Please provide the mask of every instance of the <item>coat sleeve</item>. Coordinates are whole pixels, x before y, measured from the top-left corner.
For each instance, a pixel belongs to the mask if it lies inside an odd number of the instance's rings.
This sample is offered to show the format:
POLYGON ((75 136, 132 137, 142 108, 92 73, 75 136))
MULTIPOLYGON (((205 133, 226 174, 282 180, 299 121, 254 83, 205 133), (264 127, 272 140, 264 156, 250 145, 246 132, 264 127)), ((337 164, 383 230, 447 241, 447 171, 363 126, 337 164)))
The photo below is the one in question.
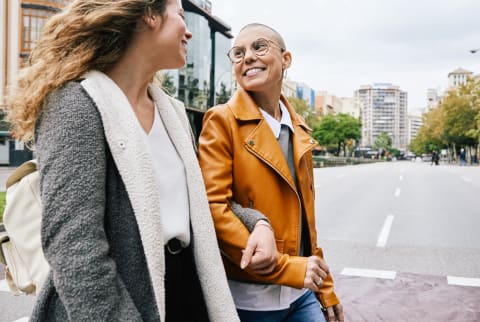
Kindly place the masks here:
MULTIPOLYGON (((233 140, 238 139, 233 137, 230 125, 236 120, 227 114, 225 109, 212 108, 206 113, 199 141, 199 160, 205 183, 209 202, 221 251, 223 256, 239 267, 243 249, 245 248, 250 232, 244 224, 233 212, 231 207, 233 178, 233 140)), ((251 281, 284 285, 299 288, 303 288, 307 259, 303 257, 280 254, 277 266, 271 274, 257 275, 248 268, 244 269, 251 277, 251 281)))
POLYGON ((122 320, 141 321, 141 317, 117 271, 116 264, 110 256, 104 221, 106 202, 106 143, 100 116, 93 103, 78 83, 72 83, 59 90, 49 99, 37 130, 36 146, 41 178, 41 195, 43 206, 42 230, 41 234, 43 251, 52 271, 54 287, 71 321, 118 321, 122 320))

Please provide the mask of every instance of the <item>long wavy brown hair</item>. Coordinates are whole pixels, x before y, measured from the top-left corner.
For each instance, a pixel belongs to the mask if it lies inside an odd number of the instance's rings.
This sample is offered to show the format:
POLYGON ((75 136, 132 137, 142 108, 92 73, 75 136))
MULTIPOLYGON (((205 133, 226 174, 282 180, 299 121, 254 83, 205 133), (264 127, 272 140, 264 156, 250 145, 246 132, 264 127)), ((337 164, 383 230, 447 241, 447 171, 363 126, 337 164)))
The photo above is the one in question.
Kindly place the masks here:
POLYGON ((138 23, 144 15, 153 13, 163 15, 167 4, 168 0, 75 0, 61 12, 50 18, 44 28, 35 48, 31 53, 27 66, 21 70, 12 94, 8 99, 9 112, 7 117, 12 127, 12 132, 16 138, 28 142, 33 141, 34 137, 35 124, 42 111, 44 101, 49 93, 68 82, 79 78, 86 72, 90 70, 106 71, 117 62, 127 47, 134 33, 137 29, 138 23))

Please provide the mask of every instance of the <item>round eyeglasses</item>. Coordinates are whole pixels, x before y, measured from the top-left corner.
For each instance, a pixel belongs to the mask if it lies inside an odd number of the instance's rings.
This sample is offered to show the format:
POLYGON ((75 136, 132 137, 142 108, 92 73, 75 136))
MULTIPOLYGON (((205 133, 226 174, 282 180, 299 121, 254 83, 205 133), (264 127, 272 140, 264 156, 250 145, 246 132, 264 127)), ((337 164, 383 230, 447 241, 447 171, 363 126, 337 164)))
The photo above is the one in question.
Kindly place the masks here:
MULTIPOLYGON (((250 47, 253 53, 257 56, 262 56, 266 55, 269 51, 270 47, 274 47, 280 49, 283 53, 285 50, 285 48, 280 47, 272 41, 264 38, 259 38, 252 42, 250 47)), ((241 62, 244 58, 246 53, 246 47, 234 46, 228 51, 227 55, 232 63, 237 63, 241 62)))

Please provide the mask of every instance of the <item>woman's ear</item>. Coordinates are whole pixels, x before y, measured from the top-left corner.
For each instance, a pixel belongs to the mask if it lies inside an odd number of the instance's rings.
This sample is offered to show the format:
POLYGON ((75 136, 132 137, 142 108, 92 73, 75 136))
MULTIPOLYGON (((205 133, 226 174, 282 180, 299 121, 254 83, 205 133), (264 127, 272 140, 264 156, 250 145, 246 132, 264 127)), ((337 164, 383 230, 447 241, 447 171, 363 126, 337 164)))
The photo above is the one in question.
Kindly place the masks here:
POLYGON ((287 51, 284 51, 282 54, 282 69, 285 70, 289 68, 291 66, 292 58, 291 52, 287 51))
POLYGON ((155 27, 157 24, 160 18, 160 16, 155 14, 151 9, 152 8, 148 8, 145 14, 142 19, 145 24, 146 25, 151 28, 155 27))

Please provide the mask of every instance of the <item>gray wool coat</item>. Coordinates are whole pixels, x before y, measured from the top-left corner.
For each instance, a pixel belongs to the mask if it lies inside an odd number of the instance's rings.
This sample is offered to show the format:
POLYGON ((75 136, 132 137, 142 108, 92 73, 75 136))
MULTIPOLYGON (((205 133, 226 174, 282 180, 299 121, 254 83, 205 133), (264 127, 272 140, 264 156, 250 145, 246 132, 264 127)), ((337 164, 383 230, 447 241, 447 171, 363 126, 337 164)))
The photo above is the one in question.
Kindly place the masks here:
MULTIPOLYGON (((165 272, 162 224, 159 219, 158 198, 151 157, 146 148, 145 137, 125 95, 110 78, 99 72, 90 72, 82 82, 70 82, 50 95, 36 129, 36 151, 41 178, 41 191, 43 207, 42 232, 42 247, 52 269, 37 298, 37 302, 31 317, 33 321, 165 321, 165 297, 164 282, 165 272)), ((155 101, 167 131, 185 165, 188 188, 193 253, 210 320, 219 322, 238 321, 220 255, 203 182, 193 146, 188 122, 183 105, 153 86, 148 91, 155 101)))

